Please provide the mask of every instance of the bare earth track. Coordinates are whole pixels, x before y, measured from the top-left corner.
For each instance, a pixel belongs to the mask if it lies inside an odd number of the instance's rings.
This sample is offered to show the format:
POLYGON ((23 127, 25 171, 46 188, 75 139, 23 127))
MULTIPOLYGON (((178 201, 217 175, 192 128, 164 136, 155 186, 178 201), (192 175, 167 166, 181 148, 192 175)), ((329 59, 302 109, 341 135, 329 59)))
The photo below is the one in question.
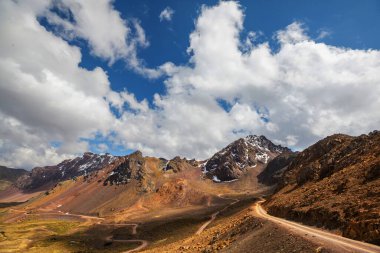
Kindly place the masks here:
MULTIPOLYGON (((140 243, 142 244, 134 249, 123 252, 124 253, 130 253, 139 251, 143 249, 148 246, 148 241, 144 240, 136 239, 131 240, 115 239, 111 238, 114 237, 111 235, 106 238, 106 241, 116 242, 129 243, 140 243)), ((134 223, 130 223, 110 224, 104 224, 100 223, 99 225, 113 226, 132 226, 132 233, 134 236, 137 232, 137 230, 138 224, 134 223)))
POLYGON ((314 240, 318 242, 333 248, 337 248, 341 252, 349 252, 372 253, 380 253, 380 247, 375 245, 362 242, 343 237, 338 235, 300 224, 280 218, 269 215, 262 207, 261 204, 266 200, 261 200, 256 203, 253 207, 253 215, 272 221, 294 232, 297 232, 301 235, 305 237, 307 234, 309 240, 314 240))
POLYGON ((202 233, 207 227, 211 222, 213 222, 219 213, 224 211, 225 210, 229 207, 235 204, 240 201, 238 199, 234 199, 222 197, 222 195, 220 194, 217 196, 220 198, 232 200, 234 201, 230 203, 230 204, 226 206, 222 209, 216 212, 211 215, 210 220, 209 220, 202 225, 196 232, 195 234, 198 235, 202 233))

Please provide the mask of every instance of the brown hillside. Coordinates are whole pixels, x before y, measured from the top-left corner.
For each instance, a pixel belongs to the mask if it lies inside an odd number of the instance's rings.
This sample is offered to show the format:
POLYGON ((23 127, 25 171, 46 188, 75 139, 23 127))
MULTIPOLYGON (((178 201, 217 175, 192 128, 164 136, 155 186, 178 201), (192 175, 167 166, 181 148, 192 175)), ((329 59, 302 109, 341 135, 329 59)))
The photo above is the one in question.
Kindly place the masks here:
POLYGON ((369 134, 356 137, 338 134, 323 139, 297 155, 283 175, 278 191, 269 200, 266 205, 269 212, 274 215, 288 218, 312 225, 323 226, 330 229, 338 229, 342 231, 343 235, 355 239, 380 244, 380 132, 375 131, 369 134))

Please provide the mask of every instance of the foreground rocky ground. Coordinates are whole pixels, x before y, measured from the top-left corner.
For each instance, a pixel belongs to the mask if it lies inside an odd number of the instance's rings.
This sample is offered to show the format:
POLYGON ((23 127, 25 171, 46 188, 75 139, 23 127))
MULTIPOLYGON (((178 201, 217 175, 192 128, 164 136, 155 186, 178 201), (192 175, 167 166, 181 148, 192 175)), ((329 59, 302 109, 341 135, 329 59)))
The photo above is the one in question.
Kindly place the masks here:
POLYGON ((260 253, 269 252, 338 252, 338 251, 327 249, 316 243, 310 241, 285 229, 275 223, 260 218, 255 215, 252 205, 252 200, 240 202, 221 213, 219 218, 207 229, 203 231, 199 236, 195 234, 182 240, 167 245, 156 247, 153 246, 144 252, 234 252, 256 252, 260 253))

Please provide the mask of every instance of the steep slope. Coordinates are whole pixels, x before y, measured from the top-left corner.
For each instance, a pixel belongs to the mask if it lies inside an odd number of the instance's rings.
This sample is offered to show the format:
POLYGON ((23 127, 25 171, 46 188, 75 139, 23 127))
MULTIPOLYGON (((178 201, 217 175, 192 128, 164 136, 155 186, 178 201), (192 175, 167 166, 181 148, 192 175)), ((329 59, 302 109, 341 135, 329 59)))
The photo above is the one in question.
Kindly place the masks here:
POLYGON ((17 179, 24 175, 25 175, 28 173, 27 171, 23 169, 19 169, 9 168, 4 166, 0 166, 0 191, 4 190, 17 181, 17 179))
POLYGON ((279 183, 283 174, 289 165, 295 158, 297 154, 298 153, 288 153, 288 152, 279 155, 269 162, 262 172, 258 175, 258 179, 259 183, 262 183, 266 185, 274 185, 278 183, 279 183))
POLYGON ((275 145, 264 136, 251 135, 244 138, 239 139, 229 145, 211 157, 204 165, 203 170, 207 177, 212 179, 217 182, 222 181, 229 181, 240 178, 243 175, 250 169, 257 167, 265 167, 268 162, 275 157, 283 153, 291 153, 291 150, 285 147, 279 145, 275 145))
POLYGON ((275 215, 303 222, 309 224, 326 227, 332 229, 340 229, 344 236, 373 243, 380 244, 380 132, 375 131, 369 134, 356 137, 338 134, 323 139, 297 155, 285 172, 279 183, 278 192, 273 195, 266 204, 269 213, 275 215))

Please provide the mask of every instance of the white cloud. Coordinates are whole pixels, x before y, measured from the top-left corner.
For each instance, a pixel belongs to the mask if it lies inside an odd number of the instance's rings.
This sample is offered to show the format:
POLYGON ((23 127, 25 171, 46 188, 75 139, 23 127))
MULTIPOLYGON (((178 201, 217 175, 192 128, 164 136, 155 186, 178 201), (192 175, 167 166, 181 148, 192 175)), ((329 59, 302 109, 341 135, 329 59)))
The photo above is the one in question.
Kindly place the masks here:
POLYGON ((92 138, 97 133, 106 135, 115 120, 105 99, 112 93, 106 73, 101 69, 86 70, 78 66, 81 59, 79 48, 70 45, 63 40, 46 31, 35 18, 46 10, 48 5, 30 1, 26 2, 1 1, 0 32, 2 39, 0 43, 0 120, 1 124, 0 139, 2 140, 0 148, 0 164, 29 168, 36 165, 53 164, 76 153, 86 151, 88 147, 86 142, 80 142, 81 138, 92 138), (51 145, 52 142, 59 142, 58 146, 51 145))
MULTIPOLYGON (((164 72, 168 75, 165 81, 166 91, 164 95, 155 95, 153 107, 149 107, 147 100, 138 101, 134 95, 126 90, 117 93, 110 89, 106 73, 101 69, 86 70, 78 66, 82 57, 79 49, 47 31, 37 22, 36 17, 46 15, 49 5, 31 1, 25 2, 1 1, 0 32, 2 38, 0 45, 0 164, 16 166, 27 166, 53 163, 87 149, 89 145, 82 138, 94 138, 95 134, 103 134, 114 145, 122 144, 127 148, 140 149, 147 155, 170 157, 177 155, 200 158, 206 158, 220 148, 239 137, 249 134, 261 134, 286 145, 304 147, 329 134, 340 132, 351 134, 360 134, 377 128, 380 124, 380 75, 380 52, 376 50, 357 50, 336 47, 317 42, 308 36, 306 26, 296 21, 274 35, 280 47, 274 53, 269 46, 269 42, 258 44, 253 33, 248 37, 249 42, 240 39, 245 14, 237 2, 223 1, 212 7, 203 7, 195 24, 195 30, 190 34, 189 63, 181 66, 168 62, 156 69, 141 69, 145 73, 150 70, 152 75, 164 72), (120 112, 120 118, 116 118, 111 112, 109 105, 120 112), (62 144, 51 145, 56 141, 62 144)), ((124 45, 115 34, 112 41, 98 43, 96 35, 86 35, 80 27, 70 28, 68 23, 65 36, 78 36, 93 44, 94 54, 98 54, 112 62, 123 53, 124 45)), ((134 41, 141 47, 147 46, 146 36, 138 21, 132 21, 131 26, 119 27, 121 34, 135 25, 134 41)), ((120 16, 111 9, 109 14, 119 20, 120 16)), ((142 66, 136 56, 136 66, 142 66)), ((106 149, 103 144, 98 149, 106 149)))
POLYGON ((322 29, 319 32, 319 33, 316 39, 314 40, 318 41, 328 37, 331 36, 332 32, 330 30, 322 29))
POLYGON ((190 36, 190 46, 187 51, 191 56, 189 64, 181 67, 168 62, 162 67, 170 77, 165 82, 168 94, 156 97, 155 108, 139 113, 124 112, 118 133, 125 146, 142 150, 145 154, 171 157, 178 154, 190 157, 205 158, 234 139, 247 134, 263 134, 285 145, 298 148, 308 146, 313 142, 327 135, 339 132, 351 134, 361 134, 377 128, 380 124, 380 100, 378 95, 380 91, 380 52, 376 50, 356 50, 331 46, 313 41, 308 35, 306 26, 298 22, 293 23, 275 34, 274 38, 281 45, 277 52, 273 52, 267 43, 255 44, 253 40, 248 51, 241 49, 240 33, 243 28, 244 13, 238 3, 224 1, 213 7, 203 7, 195 24, 195 29, 190 36), (225 110, 217 103, 219 99, 230 105, 229 110, 225 110))
POLYGON ((166 21, 171 21, 174 14, 174 10, 168 6, 169 7, 167 7, 163 10, 162 11, 159 16, 159 18, 161 22, 165 20, 166 21))
POLYGON ((124 60, 130 68, 143 75, 150 78, 158 78, 162 73, 158 70, 148 68, 137 56, 138 49, 148 47, 149 43, 145 36, 145 32, 137 19, 127 20, 122 19, 119 12, 115 10, 112 4, 113 0, 100 0, 96 1, 86 0, 66 0, 64 1, 53 1, 50 7, 54 7, 62 12, 67 14, 65 16, 57 14, 52 8, 46 9, 43 15, 55 29, 56 33, 66 39, 71 40, 78 38, 86 40, 89 44, 92 54, 108 61, 111 65, 118 60, 124 60))
POLYGON ((293 23, 287 26, 285 30, 281 30, 276 33, 276 36, 279 42, 286 44, 292 43, 296 43, 308 40, 309 38, 305 33, 305 28, 303 24, 299 22, 293 22, 293 23))

